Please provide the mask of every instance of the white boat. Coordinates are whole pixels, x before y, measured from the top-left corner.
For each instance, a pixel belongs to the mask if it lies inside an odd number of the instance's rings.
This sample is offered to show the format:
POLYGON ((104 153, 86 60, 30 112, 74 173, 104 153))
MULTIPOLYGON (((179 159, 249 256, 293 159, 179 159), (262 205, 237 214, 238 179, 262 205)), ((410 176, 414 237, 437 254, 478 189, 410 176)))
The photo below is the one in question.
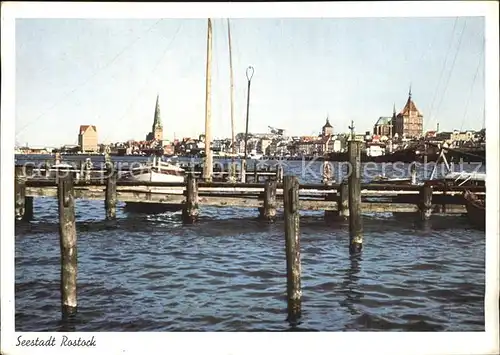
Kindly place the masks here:
MULTIPOLYGON (((155 156, 146 163, 127 172, 121 175, 120 179, 125 181, 158 182, 183 183, 185 180, 185 171, 180 167, 167 161, 162 161, 160 157, 155 156)), ((169 211, 179 211, 182 207, 178 204, 131 202, 125 202, 125 210, 130 212, 141 213, 161 213, 169 211)), ((179 194, 183 194, 183 188, 175 190, 168 187, 148 187, 148 191, 175 193, 179 194)))
POLYGON ((185 170, 177 165, 164 161, 159 157, 154 156, 150 161, 138 167, 133 168, 128 172, 125 173, 121 176, 122 180, 148 182, 160 182, 183 183, 185 180, 185 170))

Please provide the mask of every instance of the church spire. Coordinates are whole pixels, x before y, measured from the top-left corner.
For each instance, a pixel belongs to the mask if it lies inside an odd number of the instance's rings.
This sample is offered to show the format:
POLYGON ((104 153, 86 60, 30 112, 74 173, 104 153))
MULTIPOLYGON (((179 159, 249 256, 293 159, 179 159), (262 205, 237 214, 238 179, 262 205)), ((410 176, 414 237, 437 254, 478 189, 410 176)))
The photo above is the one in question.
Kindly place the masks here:
POLYGON ((410 82, 409 91, 409 98, 410 100, 412 95, 411 88, 411 84, 410 82))
POLYGON ((158 93, 157 96, 155 109, 153 127, 153 131, 157 128, 162 128, 162 126, 160 114, 159 95, 158 93))

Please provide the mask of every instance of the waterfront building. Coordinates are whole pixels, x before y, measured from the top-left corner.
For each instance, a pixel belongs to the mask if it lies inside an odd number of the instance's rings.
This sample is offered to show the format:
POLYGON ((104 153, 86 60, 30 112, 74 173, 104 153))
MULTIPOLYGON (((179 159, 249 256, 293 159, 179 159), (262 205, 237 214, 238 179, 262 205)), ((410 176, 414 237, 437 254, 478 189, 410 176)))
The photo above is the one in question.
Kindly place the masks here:
POLYGON ((98 152, 99 150, 98 142, 97 129, 95 125, 81 125, 79 129, 78 139, 78 143, 79 149, 83 152, 98 152))

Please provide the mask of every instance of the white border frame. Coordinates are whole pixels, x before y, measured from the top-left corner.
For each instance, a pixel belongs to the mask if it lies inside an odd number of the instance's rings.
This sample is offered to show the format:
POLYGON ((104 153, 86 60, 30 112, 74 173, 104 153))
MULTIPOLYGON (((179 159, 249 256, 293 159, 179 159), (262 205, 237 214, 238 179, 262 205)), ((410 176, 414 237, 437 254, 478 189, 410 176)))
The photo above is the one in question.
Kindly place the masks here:
MULTIPOLYGON (((453 2, 418 2, 287 3, 68 3, 2 2, 2 40, 1 44, 2 62, 1 139, 1 296, 1 351, 6 354, 38 354, 44 352, 65 353, 72 351, 91 353, 148 353, 169 351, 174 353, 243 354, 266 352, 291 352, 301 354, 343 352, 355 353, 412 354, 497 354, 499 347, 498 317, 499 295, 499 228, 498 221, 499 151, 499 50, 498 3, 489 1, 453 2), (57 347, 20 348, 15 346, 18 336, 27 333, 14 332, 14 225, 13 198, 15 97, 15 18, 201 18, 214 17, 218 18, 329 17, 383 17, 485 16, 486 46, 485 50, 486 124, 488 130, 487 147, 488 174, 487 188, 491 196, 487 202, 486 273, 486 297, 485 301, 486 331, 471 333, 294 333, 89 333, 97 339, 97 348, 77 348, 73 349, 57 347)), ((64 333, 30 333, 30 337, 53 335, 60 339, 64 333)))

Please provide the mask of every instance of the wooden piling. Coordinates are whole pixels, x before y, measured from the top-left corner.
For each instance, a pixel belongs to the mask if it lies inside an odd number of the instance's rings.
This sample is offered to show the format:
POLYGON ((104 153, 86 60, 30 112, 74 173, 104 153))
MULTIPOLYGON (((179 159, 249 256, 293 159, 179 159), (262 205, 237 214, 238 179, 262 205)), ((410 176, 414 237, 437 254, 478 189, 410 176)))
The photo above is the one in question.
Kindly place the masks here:
MULTIPOLYGON (((337 211, 331 210, 325 210, 324 213, 324 217, 326 221, 331 220, 335 220, 338 215, 337 211)), ((327 193, 325 197, 325 201, 329 201, 333 202, 337 201, 336 194, 331 193, 327 193)))
POLYGON ((267 221, 274 221, 276 217, 276 195, 277 185, 276 181, 267 180, 265 183, 264 194, 264 207, 259 208, 260 214, 260 218, 267 221))
POLYGON ((15 166, 15 175, 14 179, 15 189, 15 218, 18 220, 24 219, 25 213, 25 205, 26 199, 25 201, 26 185, 26 178, 24 175, 24 169, 20 166, 15 166))
MULTIPOLYGON (((443 193, 443 199, 445 202, 446 198, 448 188, 448 185, 446 181, 444 182, 443 193)), ((447 210, 446 204, 443 204, 441 208, 441 212, 446 214, 447 210)), ((432 202, 432 199, 431 200, 432 202)))
POLYGON ((246 181, 247 162, 244 158, 241 162, 240 177, 240 181, 243 183, 247 182, 246 181))
POLYGON ((281 165, 277 165, 276 170, 276 180, 278 183, 282 183, 283 181, 283 167, 281 165))
POLYGON ((76 313, 77 309, 77 240, 75 220, 73 178, 71 174, 65 174, 58 178, 58 196, 60 247, 61 255, 61 282, 60 286, 61 292, 61 308, 63 319, 76 313))
POLYGON ((257 168, 258 170, 257 163, 255 163, 254 166, 254 172, 253 170, 254 176, 254 182, 257 183, 258 183, 259 179, 258 178, 258 173, 257 168))
POLYGON ((34 215, 33 197, 31 196, 25 196, 24 203, 25 208, 24 213, 23 220, 26 221, 30 221, 33 219, 34 215))
POLYGON ((362 142, 354 140, 350 140, 348 149, 350 172, 348 180, 349 199, 348 197, 349 205, 349 250, 350 254, 355 254, 362 251, 363 235, 363 229, 361 211, 361 146, 362 142))
POLYGON ((78 180, 80 181, 85 179, 85 163, 82 161, 79 162, 79 167, 78 180))
POLYGON ((117 191, 117 171, 112 166, 108 165, 107 167, 106 174, 107 176, 106 181, 105 202, 106 220, 116 220, 117 191))
POLYGON ((416 163, 414 162, 412 163, 411 163, 410 167, 411 183, 412 185, 416 185, 417 181, 417 174, 416 163))
POLYGON ((47 160, 44 164, 44 175, 45 177, 49 177, 50 175, 50 164, 47 160))
POLYGON ((285 226, 285 244, 287 272, 287 287, 288 321, 292 324, 296 324, 301 315, 301 273, 300 250, 300 227, 299 204, 299 183, 297 177, 293 176, 285 176, 283 187, 284 210, 285 226))
POLYGON ((344 181, 341 182, 339 189, 338 211, 338 216, 346 220, 349 216, 349 189, 348 184, 344 181))
POLYGON ((333 173, 332 168, 330 164, 330 162, 325 160, 323 163, 322 183, 327 185, 331 185, 333 182, 333 173))
POLYGON ((421 188, 420 193, 420 205, 419 203, 420 216, 422 221, 429 220, 431 216, 432 212, 432 203, 433 187, 429 185, 425 185, 421 188))
POLYGON ((198 210, 198 188, 197 181, 193 174, 189 174, 187 177, 187 182, 185 195, 186 197, 182 212, 182 218, 184 223, 191 224, 195 222, 198 218, 199 211, 198 210))

